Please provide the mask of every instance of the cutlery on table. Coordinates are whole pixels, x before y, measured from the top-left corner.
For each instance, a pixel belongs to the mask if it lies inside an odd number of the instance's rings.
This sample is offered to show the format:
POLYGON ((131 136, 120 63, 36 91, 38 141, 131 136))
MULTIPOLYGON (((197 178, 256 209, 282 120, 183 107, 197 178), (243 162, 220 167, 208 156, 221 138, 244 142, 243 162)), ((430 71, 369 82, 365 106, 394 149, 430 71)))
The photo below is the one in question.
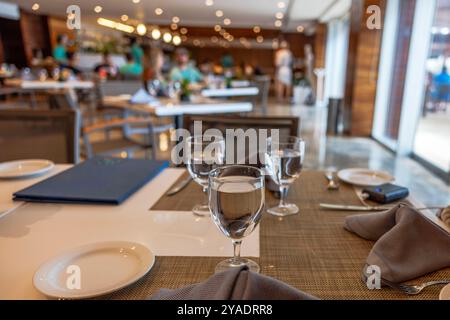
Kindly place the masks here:
POLYGON ((340 186, 338 182, 335 180, 334 175, 332 171, 327 171, 325 174, 326 179, 328 180, 328 184, 327 189, 330 190, 338 190, 340 186))
POLYGON ((381 283, 385 285, 394 289, 396 289, 408 295, 416 295, 420 293, 426 288, 430 286, 439 285, 445 285, 450 283, 450 280, 432 281, 428 282, 418 285, 413 285, 399 284, 388 281, 384 279, 381 279, 381 283))
POLYGON ((189 175, 189 177, 183 180, 175 186, 169 190, 166 194, 168 196, 172 196, 176 194, 185 188, 192 180, 192 179, 189 175))
MULTIPOLYGON (((333 210, 348 211, 382 211, 389 210, 395 207, 396 206, 369 206, 349 205, 331 204, 325 203, 321 203, 319 204, 320 208, 333 210)), ((442 207, 427 207, 423 208, 414 208, 414 209, 419 211, 426 210, 432 210, 445 209, 442 207)))

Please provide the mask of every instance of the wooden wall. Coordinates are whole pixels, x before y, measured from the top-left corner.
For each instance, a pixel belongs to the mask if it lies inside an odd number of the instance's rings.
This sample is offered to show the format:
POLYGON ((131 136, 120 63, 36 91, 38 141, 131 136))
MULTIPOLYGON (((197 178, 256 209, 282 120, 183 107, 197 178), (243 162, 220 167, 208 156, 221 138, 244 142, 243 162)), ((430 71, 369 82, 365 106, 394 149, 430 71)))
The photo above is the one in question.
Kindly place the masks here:
POLYGON ((42 50, 44 57, 51 55, 51 49, 47 19, 47 16, 38 15, 24 11, 21 11, 20 23, 24 46, 25 53, 28 65, 30 65, 33 57, 33 50, 42 50))
POLYGON ((24 46, 21 29, 19 20, 14 20, 10 19, 0 18, 0 29, 2 32, 0 34, 3 49, 2 52, 3 58, 5 63, 15 64, 19 68, 27 66, 27 62, 25 53, 24 46), (7 32, 5 32, 2 30, 7 30, 7 32))
POLYGON ((318 24, 316 31, 314 43, 315 61, 315 68, 325 68, 326 53, 327 25, 325 24, 318 24))

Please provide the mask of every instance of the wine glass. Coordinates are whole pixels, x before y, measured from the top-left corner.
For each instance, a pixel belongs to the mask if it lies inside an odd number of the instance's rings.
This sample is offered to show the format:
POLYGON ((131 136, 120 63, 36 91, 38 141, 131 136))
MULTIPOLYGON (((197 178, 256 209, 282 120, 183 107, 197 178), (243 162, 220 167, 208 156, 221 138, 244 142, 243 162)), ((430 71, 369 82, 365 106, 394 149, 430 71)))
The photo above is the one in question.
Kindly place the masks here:
POLYGON ((271 137, 267 139, 267 149, 265 153, 265 162, 268 172, 273 180, 279 187, 281 196, 280 197, 279 206, 268 209, 267 212, 276 216, 287 216, 299 213, 299 208, 294 204, 290 204, 286 202, 289 187, 299 176, 302 169, 305 152, 305 142, 301 139, 297 137, 291 137, 276 137, 279 139, 274 139, 271 137))
POLYGON ((234 247, 234 254, 232 258, 223 261, 218 264, 215 269, 216 273, 224 271, 231 268, 246 266, 252 271, 259 272, 260 268, 258 264, 250 259, 240 257, 240 249, 243 238, 247 236, 255 229, 259 222, 263 212, 265 200, 265 179, 263 171, 255 167, 236 165, 219 167, 212 171, 209 176, 209 204, 213 220, 216 225, 223 234, 231 239, 234 247))
MULTIPOLYGON (((195 182, 202 186, 204 194, 208 189, 208 177, 210 172, 219 166, 223 165, 225 157, 225 142, 222 136, 206 135, 200 135, 198 136, 192 136, 187 139, 186 146, 186 165, 189 173, 195 182)), ((200 216, 209 216, 210 214, 209 206, 205 197, 205 202, 202 204, 194 206, 192 210, 195 215, 200 216)))

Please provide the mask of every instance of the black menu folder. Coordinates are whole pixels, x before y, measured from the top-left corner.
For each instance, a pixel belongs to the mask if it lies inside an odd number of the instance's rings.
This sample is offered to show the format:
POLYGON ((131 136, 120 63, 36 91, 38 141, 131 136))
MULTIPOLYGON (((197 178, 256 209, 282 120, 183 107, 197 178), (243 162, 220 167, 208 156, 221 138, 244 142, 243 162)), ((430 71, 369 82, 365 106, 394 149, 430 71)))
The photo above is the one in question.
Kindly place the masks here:
POLYGON ((13 196, 15 200, 35 202, 66 203, 75 203, 120 204, 145 184, 160 173, 160 172, 169 165, 167 161, 142 160, 136 159, 125 159, 106 157, 95 157, 72 168, 15 193, 13 196))

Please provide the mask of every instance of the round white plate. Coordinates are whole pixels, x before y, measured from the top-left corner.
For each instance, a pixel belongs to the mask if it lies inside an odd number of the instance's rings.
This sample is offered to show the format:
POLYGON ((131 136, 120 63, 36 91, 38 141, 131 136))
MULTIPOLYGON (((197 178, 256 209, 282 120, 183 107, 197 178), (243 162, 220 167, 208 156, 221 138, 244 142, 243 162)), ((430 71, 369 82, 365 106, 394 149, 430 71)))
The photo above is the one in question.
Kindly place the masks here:
POLYGON ((386 172, 373 170, 356 168, 346 169, 339 171, 337 175, 338 175, 339 179, 350 184, 361 186, 376 186, 392 182, 396 179, 390 175, 386 172))
POLYGON ((447 285, 440 291, 439 300, 450 300, 450 284, 447 285))
POLYGON ((54 167, 54 162, 47 160, 42 160, 32 159, 30 160, 20 160, 0 163, 0 178, 21 178, 34 176, 46 173, 54 167))
POLYGON ((115 241, 91 244, 72 250, 50 260, 42 265, 34 275, 33 282, 36 289, 47 296, 55 298, 76 299, 90 298, 114 292, 135 282, 147 274, 154 264, 155 256, 150 250, 141 244, 130 242, 115 241))

